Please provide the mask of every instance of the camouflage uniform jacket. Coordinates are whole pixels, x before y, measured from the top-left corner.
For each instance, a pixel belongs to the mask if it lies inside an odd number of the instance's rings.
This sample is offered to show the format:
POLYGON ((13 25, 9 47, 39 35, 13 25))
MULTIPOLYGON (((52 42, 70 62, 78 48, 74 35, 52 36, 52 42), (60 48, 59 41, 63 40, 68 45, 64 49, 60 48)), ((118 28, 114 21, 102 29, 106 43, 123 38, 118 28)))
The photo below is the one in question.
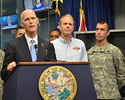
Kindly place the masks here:
MULTIPOLYGON (((5 55, 3 50, 0 49, 0 72, 1 70, 3 65, 4 55, 5 55)), ((0 76, 0 100, 2 100, 3 92, 3 81, 0 76)))
POLYGON ((113 45, 107 42, 103 47, 100 47, 94 46, 88 50, 88 58, 90 62, 90 66, 91 72, 93 79, 94 84, 98 100, 99 99, 117 99, 121 98, 119 91, 120 88, 124 85, 125 85, 125 61, 123 53, 120 50, 120 49, 113 45))

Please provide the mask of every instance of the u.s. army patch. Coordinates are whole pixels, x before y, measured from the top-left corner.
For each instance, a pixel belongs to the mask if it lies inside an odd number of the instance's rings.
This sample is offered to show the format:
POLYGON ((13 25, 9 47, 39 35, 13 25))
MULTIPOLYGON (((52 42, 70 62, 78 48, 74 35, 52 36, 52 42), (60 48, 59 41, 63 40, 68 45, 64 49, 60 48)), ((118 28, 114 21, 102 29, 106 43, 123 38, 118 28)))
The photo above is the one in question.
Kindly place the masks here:
POLYGON ((39 89, 40 93, 44 100, 73 100, 74 96, 75 97, 77 90, 77 85, 76 80, 73 74, 67 69, 61 66, 53 66, 51 67, 50 67, 44 71, 40 77, 39 82, 39 89))

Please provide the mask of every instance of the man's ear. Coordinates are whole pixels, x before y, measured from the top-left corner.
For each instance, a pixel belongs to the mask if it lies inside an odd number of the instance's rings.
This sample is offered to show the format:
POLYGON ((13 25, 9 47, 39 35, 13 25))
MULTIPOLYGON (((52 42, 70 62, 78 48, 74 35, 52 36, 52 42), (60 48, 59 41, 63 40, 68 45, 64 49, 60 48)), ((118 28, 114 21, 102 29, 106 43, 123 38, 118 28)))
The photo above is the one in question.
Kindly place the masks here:
POLYGON ((107 36, 109 36, 110 32, 111 31, 108 31, 107 36))
POLYGON ((23 23, 24 22, 20 21, 20 25, 23 27, 24 27, 23 23))
POLYGON ((58 27, 61 32, 61 27, 59 23, 58 27))

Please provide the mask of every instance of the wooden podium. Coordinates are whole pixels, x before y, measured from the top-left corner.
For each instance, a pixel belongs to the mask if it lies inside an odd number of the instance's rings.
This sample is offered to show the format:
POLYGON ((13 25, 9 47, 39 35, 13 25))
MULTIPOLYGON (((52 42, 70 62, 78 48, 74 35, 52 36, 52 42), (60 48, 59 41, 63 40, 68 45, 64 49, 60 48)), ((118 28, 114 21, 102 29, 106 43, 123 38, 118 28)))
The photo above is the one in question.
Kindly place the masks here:
POLYGON ((77 82, 77 92, 75 97, 74 100, 97 100, 97 99, 93 83, 90 71, 89 62, 20 62, 17 66, 16 68, 10 76, 5 83, 4 88, 3 100, 43 100, 42 96, 40 95, 38 83, 39 83, 39 79, 41 75, 46 69, 51 67, 52 66, 61 66, 67 68, 74 76, 77 82))

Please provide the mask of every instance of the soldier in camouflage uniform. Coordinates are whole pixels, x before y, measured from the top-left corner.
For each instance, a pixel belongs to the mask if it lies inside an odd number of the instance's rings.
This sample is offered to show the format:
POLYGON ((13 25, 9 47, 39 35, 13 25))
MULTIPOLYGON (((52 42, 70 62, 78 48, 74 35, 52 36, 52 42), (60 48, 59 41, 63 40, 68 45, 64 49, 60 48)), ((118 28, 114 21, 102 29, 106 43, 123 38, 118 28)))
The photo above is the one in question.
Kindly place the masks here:
POLYGON ((94 84, 98 100, 120 100, 121 96, 119 91, 121 87, 125 85, 125 59, 123 54, 119 48, 107 42, 107 37, 110 33, 109 28, 110 30, 109 25, 108 23, 104 21, 99 21, 96 27, 96 31, 95 36, 97 41, 95 46, 94 46, 88 50, 88 58, 90 62, 90 66, 91 72, 93 79, 94 84))
MULTIPOLYGON (((3 65, 4 55, 5 55, 3 50, 0 50, 0 72, 1 70, 3 65)), ((4 83, 2 79, 1 78, 0 76, 0 100, 2 100, 3 92, 3 83, 4 83)))

